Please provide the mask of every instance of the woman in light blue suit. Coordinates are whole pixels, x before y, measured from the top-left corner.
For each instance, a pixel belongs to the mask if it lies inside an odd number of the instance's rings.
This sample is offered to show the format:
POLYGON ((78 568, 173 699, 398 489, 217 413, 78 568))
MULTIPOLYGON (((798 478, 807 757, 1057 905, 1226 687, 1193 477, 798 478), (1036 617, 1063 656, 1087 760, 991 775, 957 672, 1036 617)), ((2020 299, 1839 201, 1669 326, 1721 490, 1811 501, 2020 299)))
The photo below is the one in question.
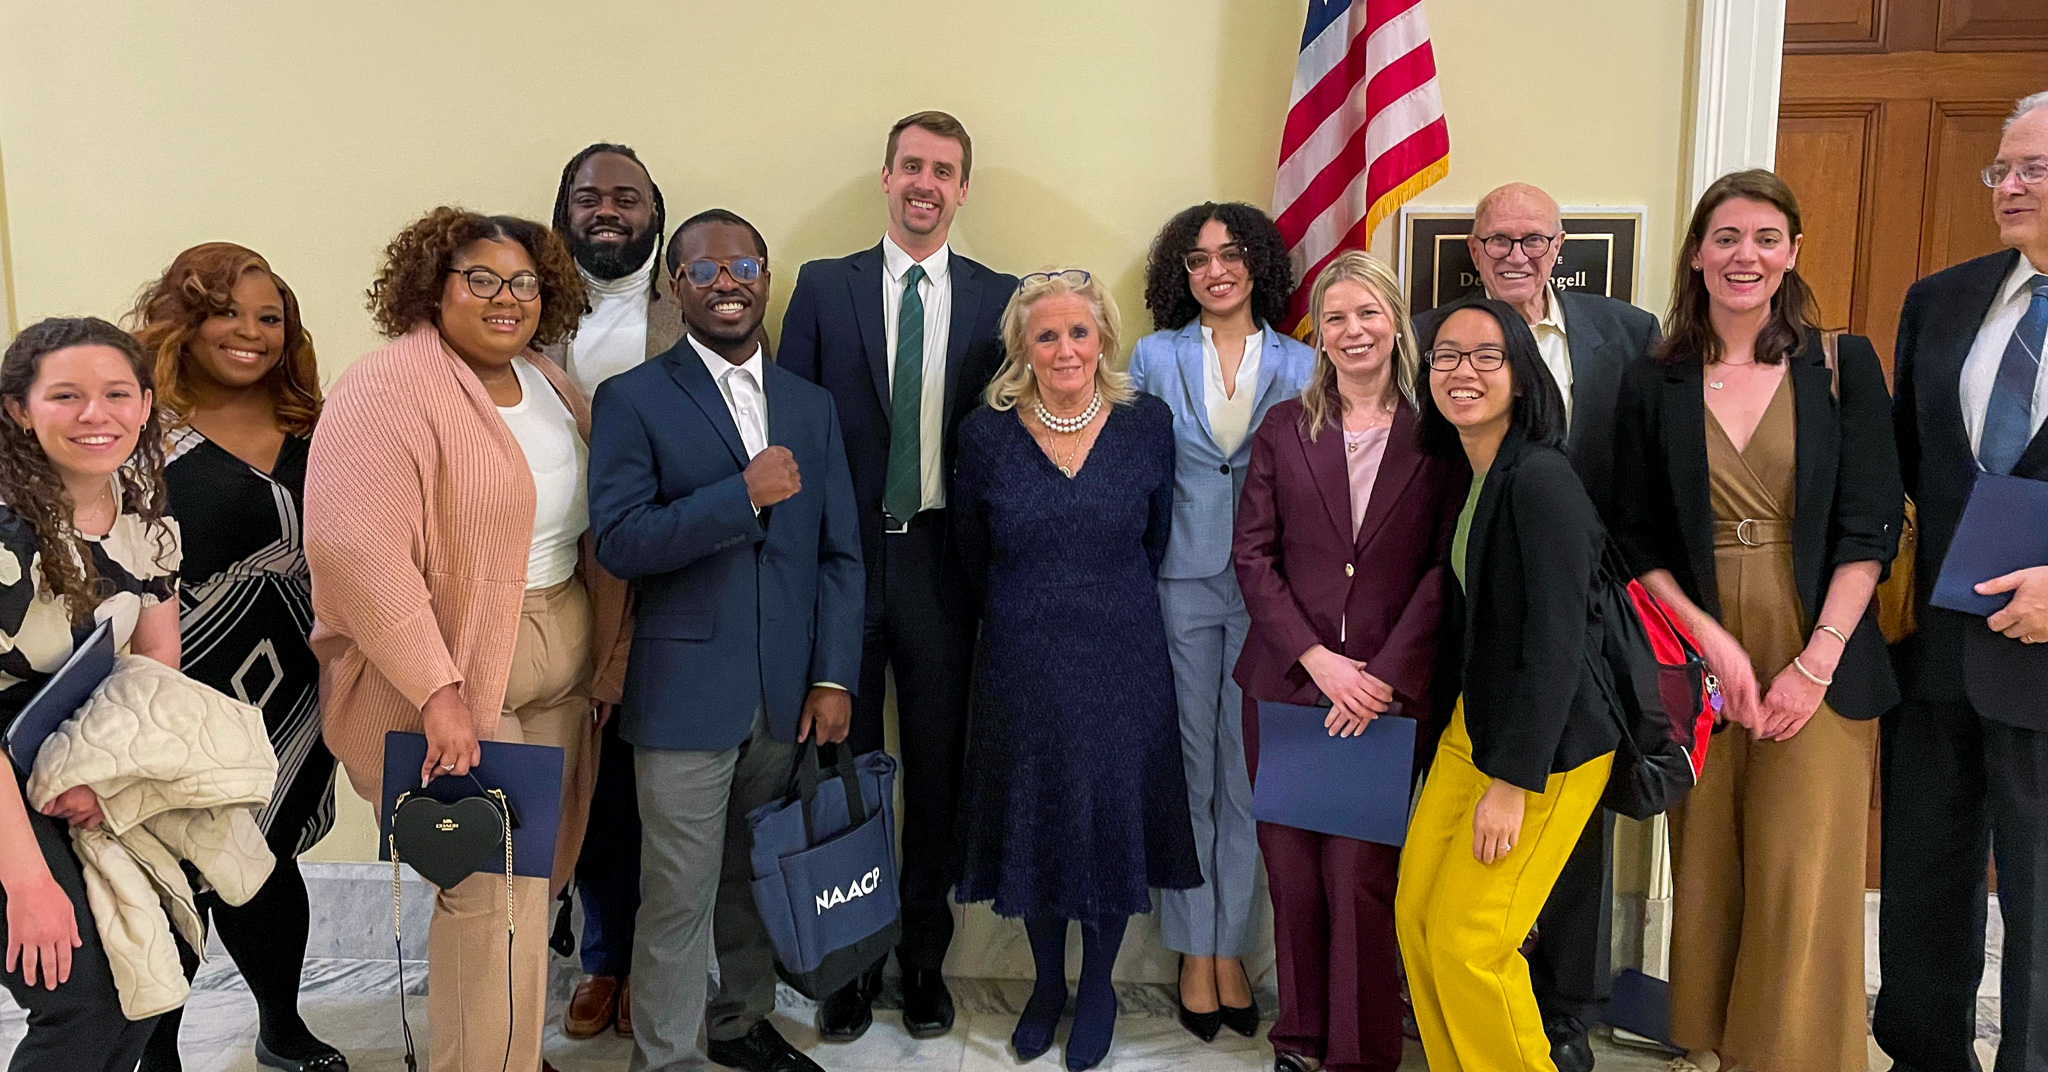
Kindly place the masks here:
POLYGON ((1225 1025, 1249 1038, 1258 1030, 1258 1011, 1241 957, 1254 946, 1251 919, 1259 861, 1241 719, 1242 695, 1232 676, 1249 623, 1230 560, 1233 524, 1255 430, 1271 405, 1299 394, 1313 365, 1312 351, 1282 331, 1295 281, 1277 226, 1257 208, 1243 203, 1205 203, 1179 213, 1164 226, 1151 246, 1145 299, 1158 330, 1138 342, 1129 368, 1134 387, 1164 399, 1172 410, 1177 451, 1172 529, 1158 584, 1174 673, 1192 820, 1204 884, 1194 890, 1162 891, 1161 921, 1165 945, 1181 954, 1179 1014, 1183 1026, 1207 1042, 1225 1025))

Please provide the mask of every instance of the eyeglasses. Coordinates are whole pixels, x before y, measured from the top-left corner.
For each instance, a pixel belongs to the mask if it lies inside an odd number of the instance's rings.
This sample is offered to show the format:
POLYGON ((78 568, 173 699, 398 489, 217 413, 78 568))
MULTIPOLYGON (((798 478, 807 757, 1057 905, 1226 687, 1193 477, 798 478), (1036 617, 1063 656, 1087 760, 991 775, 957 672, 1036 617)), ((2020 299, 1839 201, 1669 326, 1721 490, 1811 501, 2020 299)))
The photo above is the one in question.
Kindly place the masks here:
POLYGON ((1467 352, 1445 347, 1440 347, 1428 351, 1425 356, 1432 370, 1448 372, 1455 370, 1461 362, 1468 360, 1475 371, 1494 371, 1503 367, 1506 359, 1502 348, 1482 347, 1467 352))
POLYGON ((765 266, 763 260, 753 257, 738 257, 727 263, 706 259, 693 260, 683 265, 680 274, 693 285, 701 288, 712 286, 722 268, 738 283, 752 283, 760 278, 765 266))
POLYGON ((1076 287, 1086 285, 1093 278, 1089 272, 1079 269, 1066 269, 1055 271, 1030 273, 1020 278, 1020 287, 1052 282, 1056 279, 1076 287))
POLYGON ((1518 244, 1525 255, 1532 259, 1542 257, 1559 236, 1533 233, 1518 237, 1499 234, 1487 236, 1481 240, 1482 247, 1488 256, 1497 260, 1507 258, 1518 244))
POLYGON ((1996 188, 2001 186, 2010 175, 2017 173, 2022 183, 2027 186, 2038 185, 2048 180, 2048 160, 2033 159, 2016 166, 1997 161, 1981 170, 1980 177, 1985 187, 1996 188))
POLYGON ((1226 266, 1237 267, 1244 263, 1245 255, 1242 247, 1233 244, 1223 246, 1212 256, 1208 251, 1197 249, 1184 254, 1183 261, 1186 271, 1190 274, 1199 273, 1211 263, 1212 259, 1219 260, 1226 266))
POLYGON ((517 301, 530 302, 539 299, 542 289, 539 277, 534 272, 522 271, 507 279, 487 268, 472 267, 467 269, 451 268, 447 273, 463 275, 468 289, 478 299, 488 301, 493 299, 508 286, 517 301))

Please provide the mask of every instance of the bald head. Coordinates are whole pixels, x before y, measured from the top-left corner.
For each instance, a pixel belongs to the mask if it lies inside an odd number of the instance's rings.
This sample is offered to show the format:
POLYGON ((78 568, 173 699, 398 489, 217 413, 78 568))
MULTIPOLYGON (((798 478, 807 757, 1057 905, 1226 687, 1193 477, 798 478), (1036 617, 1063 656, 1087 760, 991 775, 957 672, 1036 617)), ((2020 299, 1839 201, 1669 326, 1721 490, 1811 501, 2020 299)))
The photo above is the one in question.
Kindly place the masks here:
POLYGON ((1488 193, 1476 206, 1473 233, 1467 238, 1468 250, 1489 295, 1515 306, 1531 324, 1544 318, 1547 304, 1546 287, 1558 258, 1563 227, 1558 203, 1540 188, 1524 183, 1510 183, 1488 193), (1532 254, 1531 245, 1544 247, 1532 254))

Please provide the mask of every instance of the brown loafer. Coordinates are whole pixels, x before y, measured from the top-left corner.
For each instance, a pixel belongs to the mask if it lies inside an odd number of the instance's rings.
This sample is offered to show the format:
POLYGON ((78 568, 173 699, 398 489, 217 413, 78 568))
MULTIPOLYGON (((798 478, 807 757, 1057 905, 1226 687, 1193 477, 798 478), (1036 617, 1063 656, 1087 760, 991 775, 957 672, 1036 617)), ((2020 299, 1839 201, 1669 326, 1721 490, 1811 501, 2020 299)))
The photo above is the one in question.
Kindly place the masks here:
POLYGON ((629 976, 620 981, 614 1029, 618 1036, 629 1039, 633 1037, 633 1024, 630 1003, 631 980, 629 976))
POLYGON ((563 1032, 568 1038, 580 1040, 592 1038, 613 1025, 619 1009, 620 984, 618 979, 605 976, 585 975, 579 982, 564 1013, 563 1032))

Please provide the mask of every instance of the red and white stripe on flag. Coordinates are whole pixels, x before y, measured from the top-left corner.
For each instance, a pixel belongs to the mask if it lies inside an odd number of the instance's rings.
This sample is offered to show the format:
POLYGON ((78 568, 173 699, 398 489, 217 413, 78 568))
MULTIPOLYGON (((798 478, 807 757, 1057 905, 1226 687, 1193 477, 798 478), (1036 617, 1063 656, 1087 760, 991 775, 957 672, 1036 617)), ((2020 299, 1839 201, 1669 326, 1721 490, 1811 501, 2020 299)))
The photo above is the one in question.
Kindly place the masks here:
POLYGON ((1309 286, 1316 272, 1341 250, 1368 247, 1372 230, 1406 201, 1448 173, 1449 139, 1422 0, 1310 0, 1280 151, 1273 206, 1280 232, 1288 244, 1298 283, 1289 327, 1302 334, 1309 286))

